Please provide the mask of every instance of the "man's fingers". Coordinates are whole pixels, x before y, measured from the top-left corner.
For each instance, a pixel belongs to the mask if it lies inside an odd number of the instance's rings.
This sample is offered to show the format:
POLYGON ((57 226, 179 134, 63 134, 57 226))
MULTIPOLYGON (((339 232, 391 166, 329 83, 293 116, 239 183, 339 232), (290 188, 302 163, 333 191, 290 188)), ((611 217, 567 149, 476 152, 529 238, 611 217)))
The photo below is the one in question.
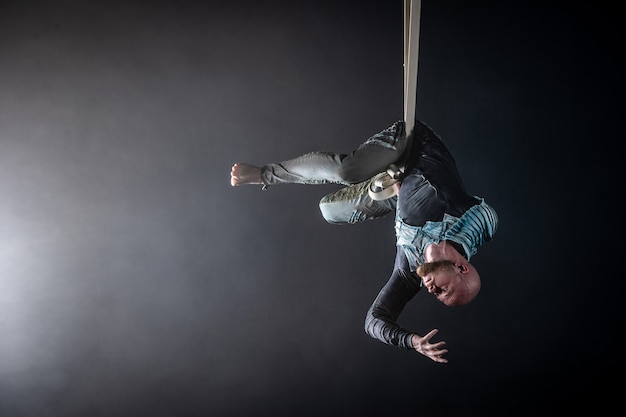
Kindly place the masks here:
POLYGON ((430 340, 434 335, 438 333, 438 329, 433 329, 422 338, 423 343, 427 343, 431 345, 431 347, 437 348, 442 346, 445 345, 445 341, 434 342, 432 343, 431 344, 430 340))
POLYGON ((448 352, 448 350, 446 349, 442 349, 432 352, 429 356, 430 358, 435 361, 439 363, 447 363, 448 361, 447 359, 442 356, 448 352))
POLYGON ((427 341, 429 341, 437 332, 438 334, 438 329, 434 329, 432 330, 424 336, 424 340, 427 341))

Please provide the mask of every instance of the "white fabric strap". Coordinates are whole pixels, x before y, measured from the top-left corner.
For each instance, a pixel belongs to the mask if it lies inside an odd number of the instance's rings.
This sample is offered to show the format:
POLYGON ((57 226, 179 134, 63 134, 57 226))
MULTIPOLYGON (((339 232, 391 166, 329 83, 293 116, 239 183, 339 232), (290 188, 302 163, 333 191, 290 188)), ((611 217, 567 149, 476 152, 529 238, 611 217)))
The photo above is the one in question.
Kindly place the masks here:
POLYGON ((407 135, 412 132, 415 123, 416 107, 417 80, 418 68, 419 41, 421 8, 421 0, 405 0, 404 23, 405 32, 404 39, 404 48, 405 52, 404 57, 404 114, 405 130, 407 135))
POLYGON ((373 179, 369 186, 368 191, 369 194, 372 199, 378 201, 390 198, 397 194, 393 185, 401 181, 403 172, 395 164, 391 164, 386 172, 376 175, 373 179))
MULTIPOLYGON (((417 78, 419 46, 419 40, 421 9, 421 0, 404 0, 404 100, 403 104, 404 112, 405 133, 409 135, 414 128, 416 111, 417 78)), ((400 181, 404 170, 404 166, 398 167, 394 165, 390 165, 389 169, 384 173, 378 174, 371 183, 368 190, 369 196, 374 200, 378 201, 387 199, 396 195, 395 188, 391 186, 400 181)), ((407 140, 407 147, 411 145, 407 140)))

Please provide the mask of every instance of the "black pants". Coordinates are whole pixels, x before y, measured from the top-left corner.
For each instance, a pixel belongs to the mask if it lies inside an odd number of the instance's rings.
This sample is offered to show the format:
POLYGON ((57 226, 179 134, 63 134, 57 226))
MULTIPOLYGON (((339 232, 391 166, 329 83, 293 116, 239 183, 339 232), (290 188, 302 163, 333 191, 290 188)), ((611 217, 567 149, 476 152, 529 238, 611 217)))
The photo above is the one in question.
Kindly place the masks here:
POLYGON ((468 208, 480 202, 477 198, 470 196, 466 191, 454 158, 436 133, 420 121, 416 121, 415 127, 410 140, 411 144, 405 170, 404 179, 401 186, 397 204, 398 215, 405 223, 415 226, 422 226, 428 221, 438 222, 442 220, 445 213, 459 218, 468 208))

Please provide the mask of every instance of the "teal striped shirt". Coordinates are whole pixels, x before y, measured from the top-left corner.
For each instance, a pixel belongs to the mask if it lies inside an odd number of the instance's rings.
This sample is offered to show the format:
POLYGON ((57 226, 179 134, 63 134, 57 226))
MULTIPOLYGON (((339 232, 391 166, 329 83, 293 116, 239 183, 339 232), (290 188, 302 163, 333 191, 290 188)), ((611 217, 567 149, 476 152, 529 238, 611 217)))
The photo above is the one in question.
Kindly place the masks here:
POLYGON ((397 216, 395 226, 397 241, 397 245, 403 248, 412 271, 416 270, 419 265, 425 263, 424 254, 425 249, 431 244, 447 240, 455 242, 462 245, 467 261, 476 253, 479 246, 492 239, 496 231, 498 219, 496 211, 481 199, 480 203, 473 206, 459 218, 446 214, 442 220, 438 222, 427 221, 423 226, 412 226, 405 223, 397 216))

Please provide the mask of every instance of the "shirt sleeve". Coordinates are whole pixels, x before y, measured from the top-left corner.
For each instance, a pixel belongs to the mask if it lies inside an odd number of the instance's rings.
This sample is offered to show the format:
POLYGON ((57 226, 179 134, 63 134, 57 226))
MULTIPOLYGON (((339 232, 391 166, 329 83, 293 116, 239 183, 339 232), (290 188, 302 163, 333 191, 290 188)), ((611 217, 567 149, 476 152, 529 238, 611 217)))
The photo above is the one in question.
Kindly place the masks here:
POLYGON ((398 247, 394 269, 390 278, 377 296, 367 313, 365 321, 365 330, 368 335, 387 344, 406 349, 413 349, 411 338, 414 333, 404 329, 397 324, 398 318, 406 305, 417 293, 420 289, 420 279, 415 273, 411 272, 404 251, 398 247))

